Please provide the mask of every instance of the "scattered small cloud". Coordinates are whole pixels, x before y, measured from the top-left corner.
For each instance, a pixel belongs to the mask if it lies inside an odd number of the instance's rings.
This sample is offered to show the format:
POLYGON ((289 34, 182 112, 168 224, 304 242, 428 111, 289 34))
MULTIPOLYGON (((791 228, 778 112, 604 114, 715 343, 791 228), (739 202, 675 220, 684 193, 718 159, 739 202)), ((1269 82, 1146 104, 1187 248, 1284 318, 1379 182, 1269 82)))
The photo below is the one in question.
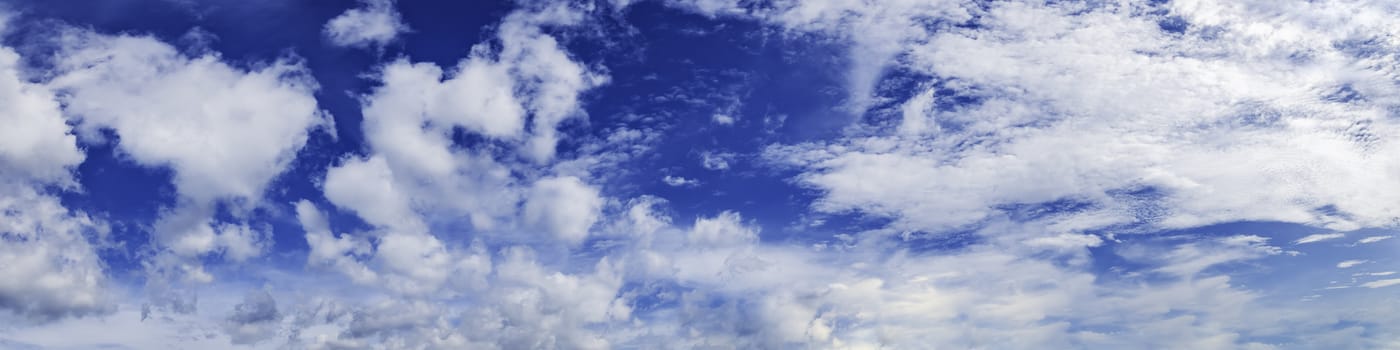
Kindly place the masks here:
POLYGON ((1361 239, 1356 242, 1356 244, 1368 244, 1375 243, 1389 239, 1395 237, 1390 235, 1383 236, 1372 236, 1361 239))
POLYGON ((1328 233, 1324 234, 1315 234, 1306 236, 1293 242, 1295 245, 1302 244, 1314 243, 1329 240, 1340 238, 1344 237, 1346 235, 1342 233, 1328 233))
POLYGON ((1362 264, 1369 262, 1368 260, 1347 260, 1341 262, 1336 265, 1339 268, 1350 268, 1362 264))
POLYGON ((1352 275, 1354 276, 1386 276, 1395 274, 1397 272, 1391 271, 1387 271, 1383 272, 1378 272, 1362 273, 1358 273, 1352 275))
POLYGON ((1361 285, 1362 287, 1371 288, 1379 288, 1392 286, 1396 285, 1400 285, 1400 278, 1395 279, 1388 279, 1369 282, 1361 285))
POLYGON ((672 176, 668 175, 663 178, 663 182, 670 186, 677 187, 692 187, 700 185, 700 181, 696 179, 691 179, 683 177, 677 176, 672 176))
POLYGON ((701 155, 702 166, 709 170, 726 170, 730 168, 731 164, 735 157, 734 153, 716 152, 705 151, 701 155))
POLYGON ((729 115, 723 114, 716 114, 712 116, 712 121, 716 124, 725 126, 729 126, 734 124, 737 119, 729 115))
POLYGON ((323 35, 332 43, 337 46, 366 48, 375 47, 382 47, 393 41, 403 33, 411 30, 403 22, 400 15, 397 11, 393 0, 363 0, 361 8, 350 9, 327 22, 323 30, 323 35))

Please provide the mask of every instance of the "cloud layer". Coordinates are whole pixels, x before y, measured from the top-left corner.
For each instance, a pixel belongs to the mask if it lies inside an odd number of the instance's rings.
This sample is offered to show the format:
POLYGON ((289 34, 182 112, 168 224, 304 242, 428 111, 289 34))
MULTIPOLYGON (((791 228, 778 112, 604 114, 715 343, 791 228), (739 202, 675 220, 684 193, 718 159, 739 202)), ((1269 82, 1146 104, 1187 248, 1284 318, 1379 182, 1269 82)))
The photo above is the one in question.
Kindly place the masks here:
MULTIPOLYGON (((1119 1, 1084 3, 924 1, 880 2, 679 0, 637 4, 627 1, 516 4, 446 61, 406 51, 353 73, 366 84, 350 91, 351 109, 333 116, 311 60, 289 51, 269 60, 186 49, 152 34, 113 33, 49 21, 25 21, 26 46, 0 47, 0 318, 0 346, 37 347, 400 349, 813 348, 1190 348, 1194 349, 1381 348, 1400 346, 1393 232, 1400 213, 1399 163, 1400 63, 1400 6, 1380 1, 1273 2, 1119 1), (837 77, 832 87, 776 85, 787 89, 840 89, 812 115, 780 115, 772 103, 739 100, 698 113, 650 108, 686 96, 634 89, 659 79, 641 44, 653 12, 693 21, 676 24, 702 38, 735 26, 757 29, 733 46, 775 47, 785 65, 805 55, 834 55, 834 66, 804 67, 837 77), (83 191, 95 181, 103 148, 122 166, 165 171, 172 190, 147 223, 90 210, 83 191), (814 125, 840 118, 836 129, 776 136, 782 128, 814 125), (357 126, 354 135, 334 136, 336 123, 357 126)), ((388 51, 410 28, 394 1, 368 1, 316 24, 331 45, 388 51)), ((715 58, 691 52, 686 65, 715 58)))

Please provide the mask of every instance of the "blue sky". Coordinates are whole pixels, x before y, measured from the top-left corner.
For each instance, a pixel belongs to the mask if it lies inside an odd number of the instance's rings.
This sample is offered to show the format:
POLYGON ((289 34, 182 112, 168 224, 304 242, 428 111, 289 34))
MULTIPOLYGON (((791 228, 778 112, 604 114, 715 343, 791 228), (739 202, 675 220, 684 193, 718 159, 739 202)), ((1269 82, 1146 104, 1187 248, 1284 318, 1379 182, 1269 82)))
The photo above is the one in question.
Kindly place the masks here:
POLYGON ((11 0, 0 3, 0 295, 0 347, 21 349, 152 348, 270 349, 1053 348, 1311 349, 1400 347, 1396 223, 1400 218, 1400 142, 1400 23, 1400 6, 1384 1, 846 1, 633 0, 476 2, 440 1, 11 0))

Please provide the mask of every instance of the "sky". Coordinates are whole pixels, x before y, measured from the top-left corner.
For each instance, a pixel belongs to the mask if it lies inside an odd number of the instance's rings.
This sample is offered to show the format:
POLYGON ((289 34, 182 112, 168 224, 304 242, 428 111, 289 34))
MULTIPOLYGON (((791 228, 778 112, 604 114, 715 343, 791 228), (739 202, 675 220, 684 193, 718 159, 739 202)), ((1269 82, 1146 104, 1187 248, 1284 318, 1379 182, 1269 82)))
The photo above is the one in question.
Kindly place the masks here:
POLYGON ((1145 0, 1046 1, 890 0, 569 0, 551 1, 323 0, 0 0, 0 349, 731 349, 1287 349, 1400 348, 1400 110, 1400 3, 1384 0, 1145 0))

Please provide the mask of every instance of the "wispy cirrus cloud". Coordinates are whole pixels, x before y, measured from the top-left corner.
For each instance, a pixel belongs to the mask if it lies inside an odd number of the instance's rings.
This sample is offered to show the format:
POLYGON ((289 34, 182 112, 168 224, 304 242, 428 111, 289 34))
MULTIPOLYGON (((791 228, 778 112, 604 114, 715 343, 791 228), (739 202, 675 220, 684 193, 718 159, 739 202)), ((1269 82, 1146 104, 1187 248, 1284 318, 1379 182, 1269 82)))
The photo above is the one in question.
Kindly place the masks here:
POLYGON ((1333 240, 1345 237, 1345 233, 1327 233, 1323 234, 1314 234, 1303 237, 1298 239, 1292 243, 1296 245, 1301 244, 1315 243, 1329 240, 1333 240))

